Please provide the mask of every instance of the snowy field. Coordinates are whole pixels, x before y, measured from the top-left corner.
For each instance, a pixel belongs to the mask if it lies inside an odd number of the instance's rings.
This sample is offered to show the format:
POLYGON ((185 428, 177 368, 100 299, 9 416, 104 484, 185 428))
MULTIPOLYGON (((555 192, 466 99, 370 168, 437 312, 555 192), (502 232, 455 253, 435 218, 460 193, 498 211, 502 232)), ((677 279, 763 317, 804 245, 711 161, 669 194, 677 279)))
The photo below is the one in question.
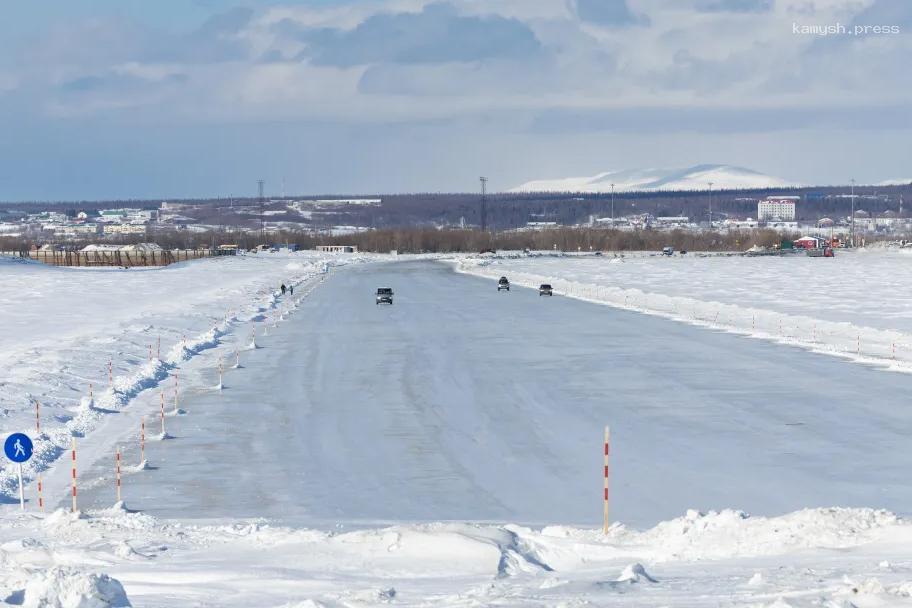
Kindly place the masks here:
MULTIPOLYGON (((654 606, 860 607, 912 606, 912 529, 906 521, 912 494, 905 481, 912 459, 907 440, 912 417, 893 405, 912 389, 912 378, 702 327, 711 321, 682 316, 689 324, 638 314, 654 296, 755 311, 860 328, 846 316, 813 315, 785 294, 749 304, 724 297, 726 279, 742 290, 745 259, 571 259, 463 260, 462 270, 535 282, 543 275, 580 298, 541 299, 529 289, 499 295, 488 281, 452 273, 444 265, 378 256, 328 257, 334 268, 324 277, 322 256, 299 254, 203 261, 155 270, 69 270, 0 260, 0 312, 4 328, 1 435, 17 430, 35 433, 34 399, 41 402, 37 457, 26 468, 26 512, 19 513, 13 466, 4 467, 0 516, 0 599, 11 605, 56 606, 654 606), (614 431, 612 529, 600 533, 601 425, 610 422, 614 431), (69 514, 70 440, 79 443, 79 514, 69 514), (627 311, 586 303, 607 295, 652 294, 627 311), (124 454, 124 505, 114 505, 114 447, 124 454), (393 286, 397 304, 378 308, 371 293, 378 286, 393 286), (35 476, 43 474, 46 512, 37 509, 35 476), (146 416, 145 462, 139 455, 138 424, 146 416), (275 293, 280 282, 296 285, 294 297, 275 293), (703 285, 703 291, 687 291, 686 280, 703 285), (163 400, 167 432, 159 427, 163 400)), ((862 255, 839 257, 845 282, 862 255)), ((900 273, 902 256, 871 254, 900 273)), ((904 333, 906 328, 867 322, 869 330, 904 333)), ((833 260, 793 260, 796 269, 828 264, 833 260)), ((773 266, 757 265, 758 272, 779 276, 773 266)))
POLYGON ((671 257, 649 254, 591 256, 511 255, 482 258, 472 256, 456 260, 458 270, 492 278, 507 274, 513 283, 533 287, 550 282, 558 293, 762 338, 889 368, 898 371, 912 371, 912 296, 905 287, 912 282, 912 252, 905 250, 860 250, 854 252, 838 251, 836 259, 810 258, 800 254, 780 257, 752 257, 688 254, 671 257))

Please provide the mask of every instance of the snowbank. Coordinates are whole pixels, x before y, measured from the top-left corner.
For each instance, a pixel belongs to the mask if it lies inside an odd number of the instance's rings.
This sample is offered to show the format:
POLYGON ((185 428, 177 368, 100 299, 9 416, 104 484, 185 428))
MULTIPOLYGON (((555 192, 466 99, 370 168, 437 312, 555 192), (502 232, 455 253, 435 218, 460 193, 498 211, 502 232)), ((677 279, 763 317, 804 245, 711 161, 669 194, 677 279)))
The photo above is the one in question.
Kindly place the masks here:
POLYGON ((201 598, 218 597, 219 606, 318 606, 395 604, 404 606, 459 605, 553 606, 558 605, 691 605, 698 595, 705 605, 769 605, 780 595, 791 597, 791 606, 834 605, 850 596, 891 605, 890 601, 909 601, 912 577, 906 550, 912 537, 911 526, 891 513, 866 509, 811 509, 772 518, 754 518, 736 511, 703 514, 693 512, 641 532, 615 524, 606 536, 599 530, 559 527, 536 530, 513 525, 487 525, 452 522, 333 532, 273 527, 262 521, 203 525, 166 521, 116 508, 76 515, 61 511, 35 519, 0 518, 0 588, 13 603, 29 606, 130 606, 127 596, 137 605, 180 606, 196 604, 201 598))
POLYGON ((29 579, 24 590, 22 604, 23 608, 123 608, 131 606, 121 583, 105 574, 95 574, 82 572, 76 569, 63 567, 55 567, 34 573, 29 579))

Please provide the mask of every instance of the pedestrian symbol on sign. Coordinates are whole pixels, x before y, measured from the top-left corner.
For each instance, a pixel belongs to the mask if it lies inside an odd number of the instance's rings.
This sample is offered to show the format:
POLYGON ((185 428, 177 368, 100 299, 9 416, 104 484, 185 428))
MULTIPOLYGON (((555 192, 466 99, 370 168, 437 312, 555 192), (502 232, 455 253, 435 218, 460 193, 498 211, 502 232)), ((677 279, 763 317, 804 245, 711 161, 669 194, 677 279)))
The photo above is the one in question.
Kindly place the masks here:
POLYGON ((12 433, 6 440, 4 444, 4 452, 8 459, 17 464, 19 485, 20 508, 24 510, 24 496, 22 474, 22 463, 27 461, 31 458, 33 451, 33 444, 30 438, 26 435, 22 433, 12 433))
POLYGON ((22 433, 14 433, 7 438, 4 445, 5 454, 10 461, 17 463, 22 463, 27 461, 31 458, 33 451, 33 444, 30 438, 26 435, 22 433))

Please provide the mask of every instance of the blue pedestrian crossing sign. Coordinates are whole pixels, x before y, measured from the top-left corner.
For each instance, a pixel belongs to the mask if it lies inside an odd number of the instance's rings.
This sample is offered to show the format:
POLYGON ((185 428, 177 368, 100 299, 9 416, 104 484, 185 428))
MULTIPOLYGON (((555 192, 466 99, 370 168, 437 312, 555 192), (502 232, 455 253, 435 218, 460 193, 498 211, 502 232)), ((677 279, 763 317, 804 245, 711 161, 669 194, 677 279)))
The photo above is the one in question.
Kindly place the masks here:
POLYGON ((18 463, 22 463, 27 461, 31 458, 33 451, 33 444, 30 438, 26 435, 22 433, 14 433, 7 438, 4 445, 4 449, 6 457, 13 462, 18 463))

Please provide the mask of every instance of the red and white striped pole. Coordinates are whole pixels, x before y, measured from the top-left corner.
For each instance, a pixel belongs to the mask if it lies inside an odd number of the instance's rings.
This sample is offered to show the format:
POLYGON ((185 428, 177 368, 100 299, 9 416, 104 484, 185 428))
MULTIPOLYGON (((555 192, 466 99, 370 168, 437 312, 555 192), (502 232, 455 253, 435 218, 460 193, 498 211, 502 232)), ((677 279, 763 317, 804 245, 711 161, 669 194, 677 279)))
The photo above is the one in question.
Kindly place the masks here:
POLYGON ((44 509, 43 493, 43 489, 41 476, 42 475, 38 474, 37 479, 37 483, 38 503, 39 509, 43 511, 44 509))
POLYGON ((72 437, 71 446, 71 460, 72 466, 71 473, 72 495, 72 512, 77 512, 77 467, 76 444, 76 439, 72 437))
POLYGON ((610 440, 610 427, 606 426, 604 436, 604 484, 603 507, 603 533, 607 534, 609 527, 609 462, 610 440))
POLYGON ((145 419, 143 415, 141 418, 140 441, 141 454, 141 458, 140 463, 142 464, 145 460, 145 419))
POLYGON ((122 498, 121 493, 121 454, 120 449, 118 446, 116 449, 115 467, 116 473, 116 494, 117 502, 121 502, 122 498))
POLYGON ((35 400, 35 406, 36 428, 36 436, 40 435, 40 404, 38 400, 35 400))
POLYGON ((160 334, 157 339, 157 358, 161 360, 161 351, 160 353, 161 345, 161 339, 160 334))
POLYGON ((165 417, 164 404, 165 400, 164 397, 164 393, 162 390, 161 395, 160 413, 161 431, 162 436, 164 439, 165 431, 165 417))

